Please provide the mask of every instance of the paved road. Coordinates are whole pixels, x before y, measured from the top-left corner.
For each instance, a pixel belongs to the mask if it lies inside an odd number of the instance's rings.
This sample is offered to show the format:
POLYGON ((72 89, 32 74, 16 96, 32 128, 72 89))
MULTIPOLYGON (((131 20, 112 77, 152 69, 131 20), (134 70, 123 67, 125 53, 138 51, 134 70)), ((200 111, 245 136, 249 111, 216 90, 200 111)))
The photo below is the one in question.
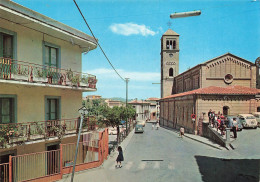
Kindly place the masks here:
MULTIPOLYGON (((108 159, 101 168, 89 170, 75 175, 75 181, 108 182, 169 182, 173 181, 184 182, 198 182, 202 181, 206 182, 231 181, 246 181, 259 182, 260 162, 260 157, 259 150, 250 153, 251 156, 243 156, 246 152, 245 145, 239 144, 242 149, 233 151, 219 150, 192 140, 187 138, 181 138, 174 132, 161 128, 158 130, 151 130, 151 124, 147 124, 145 128, 144 134, 134 134, 127 147, 124 153, 125 160, 122 168, 118 169, 115 168, 115 161, 116 155, 108 159)), ((260 132, 260 129, 256 130, 250 130, 242 131, 245 133, 239 133, 239 137, 246 136, 251 132, 260 132)), ((62 180, 67 182, 71 179, 69 178, 62 180)))

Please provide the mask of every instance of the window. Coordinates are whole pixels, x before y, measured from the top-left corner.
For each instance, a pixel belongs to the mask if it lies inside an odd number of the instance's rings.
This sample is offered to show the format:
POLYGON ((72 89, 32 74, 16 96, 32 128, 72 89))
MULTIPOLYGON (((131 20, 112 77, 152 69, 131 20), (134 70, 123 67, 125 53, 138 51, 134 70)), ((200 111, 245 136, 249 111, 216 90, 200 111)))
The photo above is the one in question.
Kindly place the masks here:
POLYGON ((47 99, 47 106, 48 104, 47 109, 47 120, 54 120, 58 119, 58 99, 47 99))
POLYGON ((49 96, 45 97, 45 119, 48 120, 55 120, 60 119, 60 97, 56 97, 49 96))
POLYGON ((176 49, 176 41, 174 40, 167 40, 166 43, 166 49, 172 49, 170 50, 175 49, 176 49))
POLYGON ((58 52, 57 48, 49 47, 50 46, 45 46, 45 65, 53 67, 58 67, 58 62, 57 58, 58 58, 57 54, 58 52))
POLYGON ((173 68, 170 68, 169 71, 169 76, 172 77, 173 77, 173 68))
POLYGON ((14 113, 14 98, 10 98, 6 97, 7 98, 0 98, 0 124, 10 123, 14 123, 15 122, 14 113))
POLYGON ((176 41, 173 41, 173 49, 176 49, 176 41))
POLYGON ((43 43, 43 65, 46 65, 47 66, 60 68, 60 52, 61 54, 60 47, 58 46, 50 43, 44 42, 43 43))

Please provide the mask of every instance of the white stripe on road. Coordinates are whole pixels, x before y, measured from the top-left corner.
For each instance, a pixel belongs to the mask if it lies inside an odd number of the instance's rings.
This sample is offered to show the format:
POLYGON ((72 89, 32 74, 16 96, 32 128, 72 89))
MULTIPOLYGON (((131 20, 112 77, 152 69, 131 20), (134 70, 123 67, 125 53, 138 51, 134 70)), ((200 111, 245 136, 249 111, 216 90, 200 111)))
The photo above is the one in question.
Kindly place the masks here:
POLYGON ((160 163, 159 162, 155 162, 154 167, 152 168, 157 169, 161 168, 160 167, 160 163))
POLYGON ((132 163, 134 162, 130 161, 126 163, 128 164, 125 165, 125 168, 129 170, 132 166, 134 164, 132 163))
POLYGON ((171 161, 168 165, 168 169, 173 170, 175 169, 173 161, 172 163, 171 161))
POLYGON ((147 163, 145 162, 141 162, 138 167, 139 170, 141 170, 145 169, 147 163))

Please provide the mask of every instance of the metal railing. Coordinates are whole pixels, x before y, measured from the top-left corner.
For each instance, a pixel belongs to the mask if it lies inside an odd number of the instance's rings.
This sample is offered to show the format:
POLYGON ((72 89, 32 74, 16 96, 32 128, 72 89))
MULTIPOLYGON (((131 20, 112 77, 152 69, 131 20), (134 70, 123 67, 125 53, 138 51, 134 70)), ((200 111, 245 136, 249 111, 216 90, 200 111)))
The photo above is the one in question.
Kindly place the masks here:
MULTIPOLYGON (((99 140, 92 140, 88 142, 79 142, 78 155, 76 163, 76 165, 81 164, 97 161, 98 161, 98 144, 99 140), (96 150, 93 149, 96 148, 96 150)), ((75 158, 76 143, 73 143, 69 144, 61 144, 62 150, 62 163, 63 167, 68 167, 73 166, 74 156, 75 158)))
POLYGON ((37 83, 42 83, 55 85, 72 86, 82 87, 89 88, 96 88, 97 81, 96 76, 89 74, 80 72, 72 71, 71 69, 67 70, 54 67, 46 65, 43 65, 16 60, 8 58, 0 58, 0 79, 15 80, 20 81, 24 81, 32 83, 36 82, 37 83))
MULTIPOLYGON (((78 118, 74 118, 72 119, 55 120, 43 121, 32 122, 22 123, 18 123, 0 124, 0 137, 1 135, 2 139, 0 142, 0 147, 5 148, 7 144, 20 144, 25 142, 30 141, 41 139, 45 139, 49 138, 54 137, 62 138, 65 135, 78 133, 79 124, 79 120, 78 118)), ((84 120, 83 126, 83 130, 88 130, 88 125, 87 120, 84 120)))
POLYGON ((4 164, 0 164, 0 181, 3 182, 8 182, 9 180, 9 163, 2 163, 4 164))
POLYGON ((39 178, 49 176, 56 174, 58 174, 61 172, 60 157, 60 150, 54 150, 50 151, 46 151, 37 153, 21 155, 17 156, 12 156, 12 175, 13 181, 22 181, 39 178))
POLYGON ((130 125, 129 126, 127 130, 125 130, 121 131, 118 135, 118 139, 117 137, 116 140, 112 141, 109 141, 110 146, 109 147, 109 154, 113 151, 115 151, 117 147, 121 144, 131 131, 135 128, 136 124, 136 122, 135 122, 130 125))

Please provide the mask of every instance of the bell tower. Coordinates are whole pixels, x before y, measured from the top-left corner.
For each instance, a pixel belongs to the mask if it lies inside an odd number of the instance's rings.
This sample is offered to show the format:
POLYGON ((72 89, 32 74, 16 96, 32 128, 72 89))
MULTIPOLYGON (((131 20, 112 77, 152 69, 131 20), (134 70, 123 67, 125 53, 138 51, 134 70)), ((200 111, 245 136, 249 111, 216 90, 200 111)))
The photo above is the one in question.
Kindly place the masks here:
POLYGON ((171 95, 172 94, 173 78, 179 74, 179 34, 170 29, 169 29, 162 35, 161 40, 161 98, 171 95))

